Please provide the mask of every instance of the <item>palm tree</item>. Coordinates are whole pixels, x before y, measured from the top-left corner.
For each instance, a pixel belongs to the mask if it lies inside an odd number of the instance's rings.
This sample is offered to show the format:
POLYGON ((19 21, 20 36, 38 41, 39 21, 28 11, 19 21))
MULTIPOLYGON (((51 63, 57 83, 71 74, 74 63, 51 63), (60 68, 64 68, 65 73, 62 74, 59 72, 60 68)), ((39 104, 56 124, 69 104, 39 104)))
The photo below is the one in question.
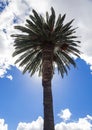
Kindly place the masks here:
POLYGON ((56 21, 55 18, 55 12, 52 6, 51 8, 51 12, 50 16, 48 12, 46 12, 46 18, 44 19, 42 15, 38 14, 35 10, 32 10, 33 14, 33 15, 28 16, 31 18, 26 20, 26 22, 25 26, 15 26, 15 29, 22 31, 22 34, 13 34, 12 37, 15 37, 15 45, 14 43, 15 50, 13 54, 13 56, 19 55, 19 57, 16 61, 15 63, 19 63, 19 66, 23 67, 23 73, 28 72, 32 76, 35 72, 39 72, 39 76, 42 76, 43 96, 44 116, 44 130, 54 130, 54 124, 53 107, 52 90, 51 86, 51 82, 53 77, 55 66, 56 65, 57 65, 58 73, 59 71, 62 77, 63 77, 65 72, 67 74, 71 64, 76 68, 76 64, 72 56, 74 55, 78 57, 79 57, 80 53, 80 52, 77 47, 79 46, 80 41, 76 41, 77 36, 73 35, 76 31, 75 32, 76 28, 72 28, 71 23, 72 25, 73 20, 65 24, 64 25, 64 20, 66 16, 66 14, 65 13, 62 17, 60 13, 56 21))

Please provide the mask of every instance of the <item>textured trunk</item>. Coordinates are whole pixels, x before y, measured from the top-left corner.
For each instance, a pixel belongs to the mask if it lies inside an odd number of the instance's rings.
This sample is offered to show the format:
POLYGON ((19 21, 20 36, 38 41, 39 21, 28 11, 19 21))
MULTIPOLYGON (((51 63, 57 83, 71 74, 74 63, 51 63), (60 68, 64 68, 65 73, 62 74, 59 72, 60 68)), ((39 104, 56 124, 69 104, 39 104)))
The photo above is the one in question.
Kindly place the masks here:
POLYGON ((53 63, 52 65, 53 61, 53 48, 54 48, 50 43, 48 44, 44 47, 43 48, 43 60, 42 58, 43 62, 42 75, 43 94, 43 98, 44 112, 44 130, 54 130, 54 123, 53 108, 53 102, 52 97, 51 82, 53 74, 53 63))

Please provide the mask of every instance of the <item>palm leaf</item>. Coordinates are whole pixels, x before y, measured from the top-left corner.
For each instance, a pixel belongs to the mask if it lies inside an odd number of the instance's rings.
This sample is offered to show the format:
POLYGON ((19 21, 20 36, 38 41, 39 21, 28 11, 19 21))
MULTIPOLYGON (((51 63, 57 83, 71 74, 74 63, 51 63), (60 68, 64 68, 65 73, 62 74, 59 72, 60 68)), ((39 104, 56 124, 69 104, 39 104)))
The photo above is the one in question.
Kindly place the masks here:
POLYGON ((52 6, 51 9, 51 16, 49 18, 48 24, 50 28, 51 32, 53 30, 55 21, 55 12, 52 6))
POLYGON ((76 66, 76 64, 74 60, 72 60, 74 59, 70 57, 69 54, 63 51, 62 52, 63 56, 66 57, 70 64, 71 63, 75 68, 76 66))

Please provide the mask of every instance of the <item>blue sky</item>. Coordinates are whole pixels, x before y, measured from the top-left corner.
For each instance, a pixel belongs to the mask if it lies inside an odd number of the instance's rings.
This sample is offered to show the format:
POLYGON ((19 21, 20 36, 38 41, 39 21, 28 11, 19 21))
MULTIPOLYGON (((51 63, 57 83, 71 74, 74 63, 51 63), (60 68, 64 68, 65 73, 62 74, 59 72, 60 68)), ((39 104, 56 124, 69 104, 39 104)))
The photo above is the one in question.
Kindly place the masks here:
POLYGON ((37 0, 12 0, 14 1, 0 0, 0 18, 1 16, 0 23, 0 129, 3 130, 42 130, 43 118, 43 97, 42 93, 43 93, 41 82, 41 78, 38 78, 36 73, 32 78, 28 74, 22 75, 21 68, 14 65, 14 59, 11 55, 13 51, 13 40, 10 36, 10 34, 15 33, 13 26, 19 24, 24 24, 26 17, 31 13, 31 9, 34 8, 40 13, 44 15, 45 11, 50 9, 51 6, 54 6, 56 13, 67 13, 67 17, 66 21, 75 18, 74 26, 78 26, 77 34, 80 36, 81 44, 81 51, 84 53, 81 55, 81 59, 76 59, 77 67, 76 69, 71 66, 71 70, 69 71, 68 76, 65 75, 63 79, 59 76, 56 70, 52 82, 54 111, 55 125, 55 130, 65 130, 69 129, 74 130, 92 130, 92 93, 91 95, 92 89, 92 43, 91 45, 92 40, 91 35, 92 37, 92 29, 91 31, 92 26, 91 22, 92 18, 90 13, 92 10, 92 1, 86 0, 81 0, 76 1, 70 0, 70 2, 67 0, 61 0, 63 1, 57 0, 58 1, 52 0, 42 0, 37 4, 37 0), (21 11, 20 9, 21 6, 21 11))

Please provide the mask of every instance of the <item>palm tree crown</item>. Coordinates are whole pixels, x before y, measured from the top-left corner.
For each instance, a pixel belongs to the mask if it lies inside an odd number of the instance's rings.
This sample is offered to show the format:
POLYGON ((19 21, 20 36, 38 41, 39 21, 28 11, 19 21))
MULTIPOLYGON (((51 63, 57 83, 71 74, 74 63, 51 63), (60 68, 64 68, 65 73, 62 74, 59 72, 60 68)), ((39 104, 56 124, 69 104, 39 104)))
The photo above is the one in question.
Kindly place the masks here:
POLYGON ((72 57, 72 55, 77 55, 75 56, 79 57, 80 52, 77 47, 79 46, 80 41, 77 41, 74 39, 78 37, 74 35, 76 28, 72 28, 71 23, 72 25, 73 20, 65 24, 64 25, 64 20, 66 16, 65 13, 62 17, 60 13, 56 21, 55 18, 55 12, 53 8, 51 6, 51 15, 48 14, 48 12, 46 12, 46 19, 44 19, 42 15, 40 15, 34 10, 32 10, 33 14, 34 15, 30 15, 30 19, 27 19, 26 22, 25 27, 23 26, 15 26, 15 29, 17 29, 23 32, 22 34, 13 34, 12 37, 15 37, 15 41, 14 47, 15 45, 15 51, 13 54, 13 56, 15 56, 19 54, 21 54, 19 58, 20 59, 17 59, 15 63, 21 63, 18 65, 23 66, 24 66, 23 72, 24 74, 27 70, 32 76, 36 71, 39 71, 39 75, 43 74, 42 73, 42 64, 43 66, 42 54, 45 46, 46 49, 46 46, 53 50, 52 52, 53 54, 53 66, 52 68, 54 73, 54 68, 56 63, 57 67, 57 69, 61 74, 62 78, 65 72, 67 75, 67 70, 70 69, 70 64, 72 64, 75 68, 76 66, 76 64, 72 57))

